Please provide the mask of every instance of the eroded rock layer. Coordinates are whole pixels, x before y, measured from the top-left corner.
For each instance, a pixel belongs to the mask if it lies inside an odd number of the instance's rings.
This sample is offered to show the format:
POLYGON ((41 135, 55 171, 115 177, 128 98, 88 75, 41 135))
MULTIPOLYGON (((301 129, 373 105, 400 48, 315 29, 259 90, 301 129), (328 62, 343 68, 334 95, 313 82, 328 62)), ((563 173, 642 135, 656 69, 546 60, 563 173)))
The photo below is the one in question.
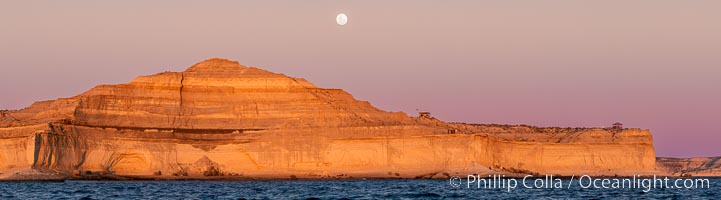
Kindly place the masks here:
POLYGON ((662 173, 672 176, 721 176, 721 157, 710 157, 688 158, 673 158, 661 157, 657 159, 657 170, 662 173))
POLYGON ((410 117, 403 113, 386 112, 375 108, 367 102, 357 100, 343 90, 318 88, 308 81, 241 65, 224 59, 210 59, 194 65, 183 72, 169 72, 139 77, 127 84, 98 86, 75 97, 35 103, 27 108, 15 111, 2 111, 0 121, 0 178, 12 178, 28 170, 43 170, 69 176, 100 175, 148 177, 181 177, 328 178, 395 177, 405 178, 450 176, 473 173, 508 173, 621 175, 650 174, 654 172, 655 158, 651 136, 648 130, 587 128, 580 129, 446 123, 430 117, 410 117))

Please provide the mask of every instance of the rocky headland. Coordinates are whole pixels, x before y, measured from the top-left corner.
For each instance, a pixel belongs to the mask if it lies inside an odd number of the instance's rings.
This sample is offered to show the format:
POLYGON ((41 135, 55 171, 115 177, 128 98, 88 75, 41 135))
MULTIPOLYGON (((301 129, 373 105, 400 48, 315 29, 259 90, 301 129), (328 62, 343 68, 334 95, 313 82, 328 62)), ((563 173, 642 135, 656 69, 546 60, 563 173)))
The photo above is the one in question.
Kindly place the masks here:
POLYGON ((657 160, 657 170, 667 175, 672 176, 676 176, 687 177, 691 176, 710 177, 717 177, 721 176, 721 157, 710 157, 688 158, 678 158, 659 157, 657 160))
POLYGON ((305 80, 242 65, 233 61, 214 58, 196 64, 182 72, 166 72, 137 78, 126 84, 101 85, 74 97, 38 102, 20 110, 0 111, 0 180, 84 179, 274 179, 417 178, 443 178, 474 173, 483 174, 533 174, 619 176, 663 174, 683 175, 675 172, 683 169, 685 174, 696 171, 700 175, 718 175, 718 158, 714 170, 706 171, 700 169, 707 166, 691 160, 656 161, 652 137, 648 130, 629 128, 564 128, 505 125, 451 123, 438 120, 427 114, 416 116, 380 110, 342 90, 320 88, 305 80))

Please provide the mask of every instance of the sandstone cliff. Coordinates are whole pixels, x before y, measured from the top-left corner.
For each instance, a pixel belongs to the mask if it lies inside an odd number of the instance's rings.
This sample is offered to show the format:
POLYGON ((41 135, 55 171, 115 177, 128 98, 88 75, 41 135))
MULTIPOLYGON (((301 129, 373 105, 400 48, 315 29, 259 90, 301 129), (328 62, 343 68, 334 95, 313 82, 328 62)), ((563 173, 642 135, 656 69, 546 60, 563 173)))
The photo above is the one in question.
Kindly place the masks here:
POLYGON ((10 179, 38 171, 62 177, 102 176, 167 178, 182 177, 212 177, 279 178, 444 177, 474 173, 508 173, 620 175, 654 174, 655 158, 651 134, 648 130, 634 129, 574 128, 544 128, 521 126, 448 123, 429 117, 410 117, 406 114, 382 111, 342 90, 319 88, 308 81, 241 65, 224 59, 210 59, 194 65, 183 72, 168 72, 139 77, 126 84, 98 86, 75 97, 39 102, 24 109, 0 112, 0 178, 10 179))
POLYGON ((671 176, 721 176, 721 157, 693 158, 671 158, 661 157, 657 159, 657 169, 659 173, 671 176))

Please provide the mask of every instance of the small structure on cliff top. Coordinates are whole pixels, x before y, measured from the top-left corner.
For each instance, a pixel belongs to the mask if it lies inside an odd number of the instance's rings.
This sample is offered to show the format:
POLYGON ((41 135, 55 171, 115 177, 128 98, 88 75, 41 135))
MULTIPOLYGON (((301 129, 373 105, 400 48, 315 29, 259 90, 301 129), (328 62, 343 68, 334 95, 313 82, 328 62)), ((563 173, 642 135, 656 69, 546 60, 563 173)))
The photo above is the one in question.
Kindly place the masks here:
POLYGON ((430 119, 431 118, 430 114, 432 113, 428 112, 419 112, 419 118, 426 118, 430 119))
POLYGON ((617 123, 612 124, 612 128, 615 129, 623 129, 623 124, 619 122, 615 122, 617 123))

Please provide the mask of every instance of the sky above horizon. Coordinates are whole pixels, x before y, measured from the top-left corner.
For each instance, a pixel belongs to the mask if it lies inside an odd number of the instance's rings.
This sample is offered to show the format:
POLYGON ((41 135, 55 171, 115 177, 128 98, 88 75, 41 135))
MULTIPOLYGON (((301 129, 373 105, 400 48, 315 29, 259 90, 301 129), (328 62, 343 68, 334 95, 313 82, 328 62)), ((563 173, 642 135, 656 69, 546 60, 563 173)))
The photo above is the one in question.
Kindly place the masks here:
POLYGON ((37 101, 73 96, 100 84, 125 83, 137 76, 166 71, 182 71, 193 64, 212 57, 223 57, 251 66, 306 79, 321 87, 343 89, 383 110, 405 112, 412 115, 423 109, 443 121, 573 127, 604 127, 618 121, 629 127, 651 129, 657 156, 689 157, 694 156, 721 156, 721 11, 721 1, 669 1, 663 0, 613 1, 480 1, 476 0, 440 1, 413 0, 383 1, 164 1, 0 1, 0 109, 19 109, 37 101), (348 24, 339 27, 334 20, 340 12, 348 15, 348 24))

